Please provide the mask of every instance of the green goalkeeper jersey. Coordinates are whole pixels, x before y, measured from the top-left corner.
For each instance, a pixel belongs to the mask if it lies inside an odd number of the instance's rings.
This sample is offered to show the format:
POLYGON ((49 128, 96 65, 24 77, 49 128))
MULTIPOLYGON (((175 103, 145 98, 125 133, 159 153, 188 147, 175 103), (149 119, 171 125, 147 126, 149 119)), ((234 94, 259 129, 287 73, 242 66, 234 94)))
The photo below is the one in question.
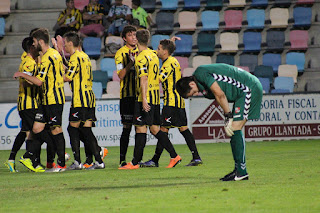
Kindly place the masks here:
POLYGON ((256 85, 261 85, 259 79, 248 72, 237 67, 221 63, 214 64, 202 65, 197 68, 193 74, 197 80, 197 84, 200 93, 201 91, 205 97, 209 99, 215 99, 215 95, 211 92, 210 88, 213 83, 217 81, 218 84, 222 90, 225 94, 229 102, 233 102, 239 98, 245 93, 250 92, 255 89, 256 85))

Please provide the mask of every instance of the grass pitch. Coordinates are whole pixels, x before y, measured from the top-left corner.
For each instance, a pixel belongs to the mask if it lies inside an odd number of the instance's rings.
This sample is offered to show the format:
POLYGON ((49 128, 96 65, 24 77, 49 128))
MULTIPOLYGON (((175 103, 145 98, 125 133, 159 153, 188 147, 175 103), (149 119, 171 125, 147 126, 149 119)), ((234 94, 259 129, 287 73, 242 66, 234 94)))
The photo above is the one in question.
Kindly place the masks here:
MULTIPOLYGON (((132 212, 239 212, 243 213, 248 212, 320 212, 320 140, 299 141, 253 142, 247 143, 247 166, 250 177, 249 181, 229 182, 222 182, 218 180, 233 169, 233 161, 229 143, 207 144, 198 144, 198 148, 204 164, 198 167, 184 167, 191 159, 191 155, 186 145, 176 145, 176 150, 183 159, 182 163, 172 169, 165 168, 169 162, 169 155, 165 152, 161 158, 159 168, 141 168, 137 170, 125 171, 118 171, 119 147, 109 147, 109 155, 105 158, 106 169, 93 171, 67 171, 63 173, 30 173, 21 164, 17 163, 18 173, 11 173, 3 164, 9 155, 9 151, 0 151, 0 212, 132 212)), ((144 160, 151 158, 156 146, 146 146, 144 156, 144 160)), ((128 150, 128 161, 132 158, 133 147, 128 150)), ((45 163, 45 151, 42 151, 42 162, 45 163)), ((18 153, 16 161, 23 154, 23 150, 18 153)), ((71 153, 70 149, 66 150, 71 153)), ((71 159, 68 164, 72 163, 71 159)))

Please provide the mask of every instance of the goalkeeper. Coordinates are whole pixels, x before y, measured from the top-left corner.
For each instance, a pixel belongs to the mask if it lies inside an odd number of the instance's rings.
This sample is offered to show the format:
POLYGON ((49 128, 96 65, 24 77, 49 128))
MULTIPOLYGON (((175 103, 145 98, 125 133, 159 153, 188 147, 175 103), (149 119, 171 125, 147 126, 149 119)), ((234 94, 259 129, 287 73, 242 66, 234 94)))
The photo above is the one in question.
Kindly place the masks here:
POLYGON ((199 66, 195 71, 192 76, 182 78, 177 82, 176 87, 179 94, 184 98, 190 97, 200 92, 208 99, 215 99, 225 113, 225 131, 227 136, 232 137, 230 142, 236 169, 219 180, 226 181, 248 180, 249 176, 246 169, 245 152, 245 140, 241 130, 244 126, 247 120, 258 119, 260 115, 260 109, 263 93, 262 86, 258 78, 247 72, 239 68, 229 65, 220 63, 222 64, 211 64, 199 66), (233 107, 232 112, 229 106, 228 102, 233 103, 233 107))

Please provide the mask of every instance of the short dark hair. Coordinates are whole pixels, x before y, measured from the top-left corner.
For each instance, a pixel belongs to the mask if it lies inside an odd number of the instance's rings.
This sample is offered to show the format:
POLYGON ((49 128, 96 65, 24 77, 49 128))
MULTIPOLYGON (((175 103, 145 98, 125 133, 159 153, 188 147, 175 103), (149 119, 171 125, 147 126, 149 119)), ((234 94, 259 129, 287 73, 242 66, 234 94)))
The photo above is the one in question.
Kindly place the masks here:
POLYGON ((25 52, 29 53, 31 48, 33 45, 33 38, 31 37, 27 37, 23 39, 22 43, 22 47, 25 52))
POLYGON ((127 33, 132 32, 136 32, 137 31, 136 27, 135 27, 132 25, 128 25, 124 27, 121 33, 121 37, 124 38, 126 37, 127 33))
POLYGON ((148 30, 144 29, 141 29, 137 31, 136 36, 139 44, 147 46, 150 38, 150 32, 148 30))
POLYGON ((132 0, 132 4, 133 4, 139 7, 141 5, 141 1, 139 0, 132 0))
POLYGON ((190 92, 191 88, 189 84, 189 83, 193 81, 196 82, 197 82, 194 76, 189 76, 187 77, 183 77, 177 81, 176 85, 176 89, 178 93, 179 93, 181 97, 185 98, 189 98, 187 96, 187 94, 190 92))
POLYGON ((81 40, 79 35, 78 34, 78 33, 72 31, 70 32, 69 32, 63 35, 65 36, 62 36, 68 40, 66 41, 72 42, 74 47, 79 47, 81 42, 79 41, 81 40))
POLYGON ((44 28, 39 28, 39 29, 33 32, 31 36, 39 41, 39 40, 43 40, 46 44, 49 44, 49 33, 48 29, 44 28))
POLYGON ((68 3, 72 0, 66 0, 66 3, 68 3))
POLYGON ((165 39, 160 41, 160 46, 161 44, 163 49, 168 51, 169 55, 173 55, 172 54, 175 50, 175 46, 174 42, 168 39, 165 39))
POLYGON ((29 34, 30 38, 32 36, 33 32, 37 31, 39 28, 35 28, 31 30, 29 34))

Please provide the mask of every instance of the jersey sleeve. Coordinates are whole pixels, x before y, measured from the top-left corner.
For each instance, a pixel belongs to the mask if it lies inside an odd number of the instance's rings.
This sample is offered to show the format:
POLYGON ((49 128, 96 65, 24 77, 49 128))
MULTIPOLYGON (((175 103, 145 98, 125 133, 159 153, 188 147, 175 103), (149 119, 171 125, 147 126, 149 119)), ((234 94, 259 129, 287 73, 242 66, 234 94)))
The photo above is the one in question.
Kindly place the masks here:
POLYGON ((57 20, 59 22, 63 17, 65 13, 65 10, 61 12, 57 20))
POLYGON ((23 64, 22 68, 22 72, 30 76, 33 76, 35 74, 36 70, 36 63, 31 61, 25 61, 27 62, 23 64))
POLYGON ((148 68, 147 64, 148 62, 146 58, 144 57, 139 57, 136 59, 135 68, 136 66, 137 75, 140 79, 143 76, 148 76, 148 68))
POLYGON ((78 71, 79 63, 77 59, 79 58, 76 57, 71 57, 69 62, 68 65, 68 69, 65 75, 68 79, 72 80, 77 73, 78 71))
POLYGON ((123 68, 124 70, 124 62, 123 57, 121 51, 117 51, 115 57, 115 61, 117 73, 118 75, 119 73, 123 68))
POLYGON ((160 73, 159 77, 161 82, 163 82, 169 77, 173 70, 172 66, 171 65, 171 64, 167 65, 163 65, 160 71, 160 73))
POLYGON ((40 66, 39 71, 36 77, 43 82, 45 82, 45 79, 48 73, 49 68, 51 67, 50 64, 51 63, 48 58, 43 58, 41 63, 40 66))

